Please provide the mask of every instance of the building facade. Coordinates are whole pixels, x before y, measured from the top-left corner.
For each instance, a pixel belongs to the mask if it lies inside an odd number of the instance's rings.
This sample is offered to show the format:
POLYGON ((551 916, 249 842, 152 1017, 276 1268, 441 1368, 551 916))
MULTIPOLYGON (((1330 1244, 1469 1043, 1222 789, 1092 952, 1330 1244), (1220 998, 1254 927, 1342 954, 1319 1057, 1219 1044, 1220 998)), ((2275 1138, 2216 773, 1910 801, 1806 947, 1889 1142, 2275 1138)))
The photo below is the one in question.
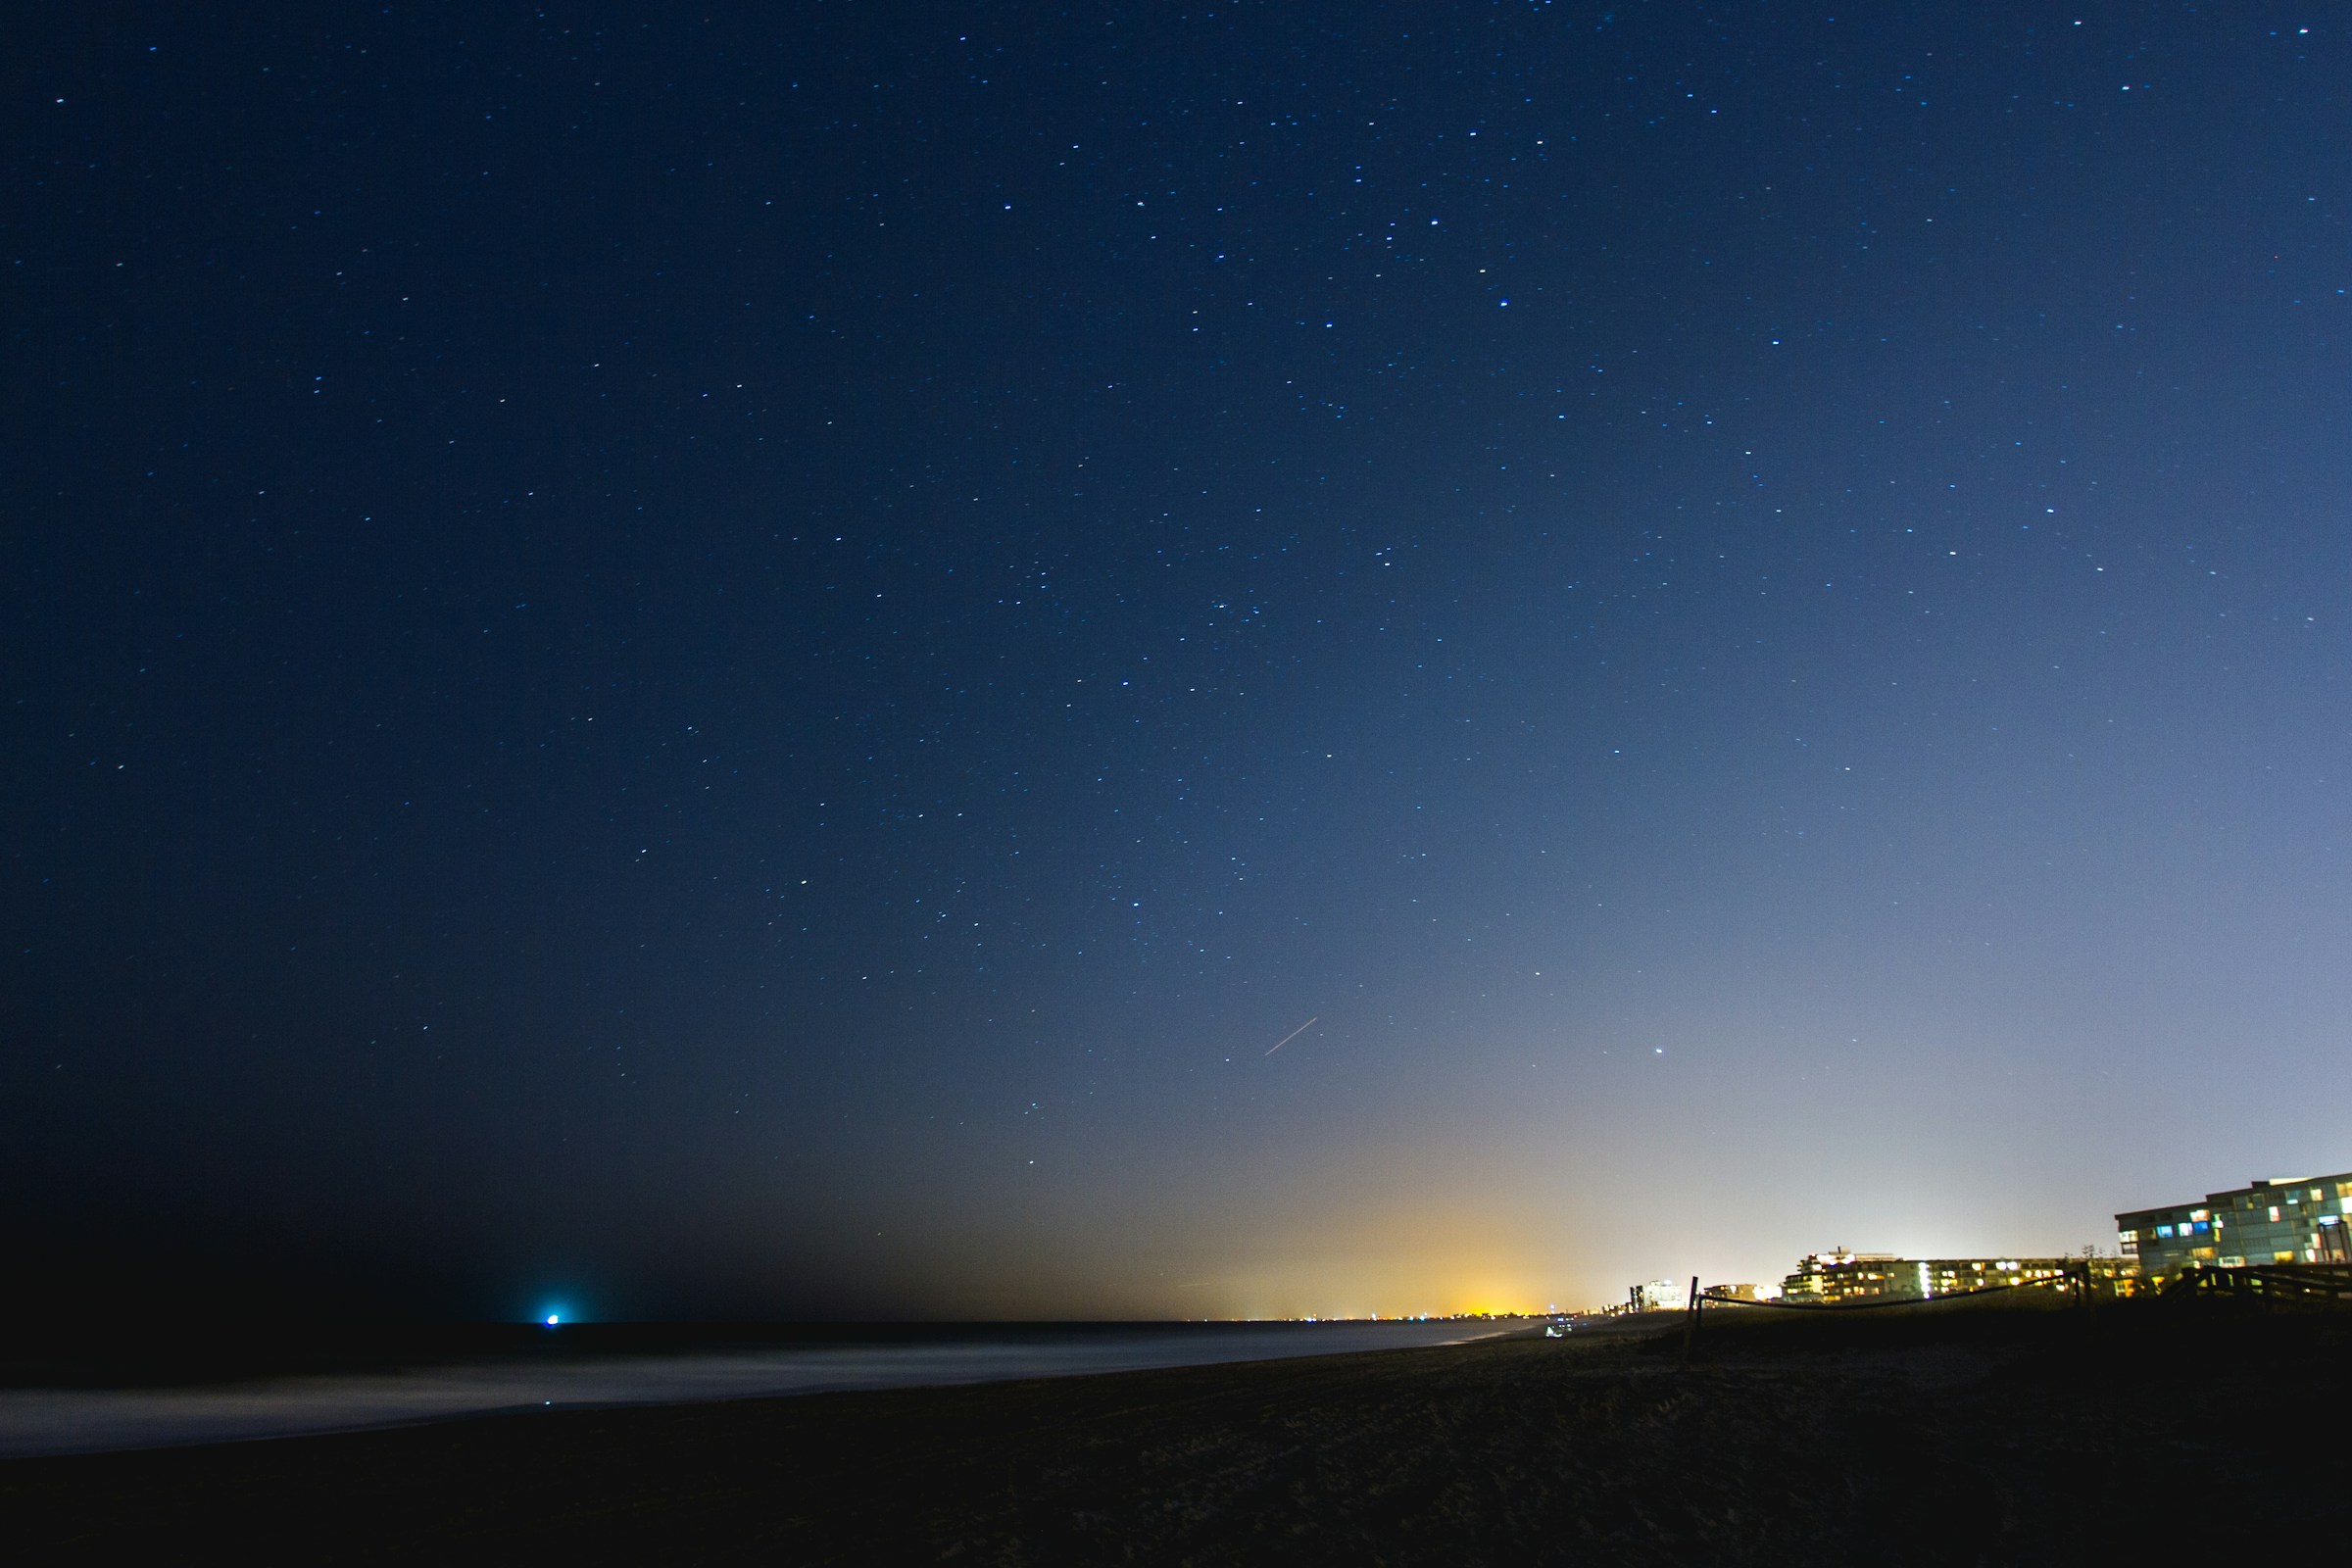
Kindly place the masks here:
POLYGON ((2352 1171, 2323 1177, 2259 1179, 2240 1189, 2208 1194, 2202 1202, 2116 1214, 2119 1245, 2127 1258, 2134 1260, 2144 1283, 2159 1284, 2193 1266, 2240 1267, 2287 1263, 2352 1263, 2352 1171))
POLYGON ((2115 1261, 2053 1257, 1994 1259, 1913 1259, 1886 1253, 1857 1253, 1841 1250, 1807 1255, 1784 1282, 1782 1299, 1792 1302, 1830 1303, 1881 1299, 1925 1299, 1997 1287, 2023 1286, 2067 1289, 2089 1268, 2114 1272, 2115 1261))
POLYGON ((1690 1306, 1689 1287, 1682 1283, 1659 1280, 1631 1288, 1630 1297, 1631 1307, 1635 1312, 1667 1310, 1684 1311, 1690 1306))
POLYGON ((1778 1299, 1783 1293, 1779 1285, 1752 1283, 1728 1283, 1706 1287, 1701 1294, 1713 1299, 1741 1302, 1769 1301, 1778 1299))

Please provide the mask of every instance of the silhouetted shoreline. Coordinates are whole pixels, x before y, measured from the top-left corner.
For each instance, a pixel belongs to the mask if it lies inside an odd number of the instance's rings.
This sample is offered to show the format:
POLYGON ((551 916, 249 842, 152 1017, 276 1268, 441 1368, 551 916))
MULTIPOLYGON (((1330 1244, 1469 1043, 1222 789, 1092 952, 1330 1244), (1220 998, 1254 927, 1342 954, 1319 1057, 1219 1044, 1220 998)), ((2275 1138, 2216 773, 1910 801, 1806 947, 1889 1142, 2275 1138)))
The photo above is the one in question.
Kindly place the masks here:
POLYGON ((525 1410, 703 1402, 1074 1376, 1451 1345, 1522 1330, 1516 1318, 1305 1322, 858 1325, 603 1325, 511 1333, 494 1324, 469 1334, 370 1340, 256 1351, 246 1366, 297 1368, 212 1379, 189 1377, 186 1361, 166 1366, 170 1375, 144 1382, 122 1377, 136 1365, 74 1367, 79 1376, 0 1388, 0 1457, 26 1457, 322 1435, 525 1410))
POLYGON ((850 1346, 912 1346, 949 1340, 1019 1343, 1079 1338, 1116 1339, 1142 1333, 1219 1334, 1288 1332, 1303 1335, 1351 1324, 1515 1325, 1525 1319, 1125 1320, 802 1322, 796 1321, 567 1323, 556 1328, 530 1323, 337 1320, 314 1318, 111 1324, 95 1329, 54 1324, 15 1328, 0 1348, 0 1388, 143 1388, 502 1360, 602 1358, 850 1346))
MULTIPOLYGON (((2094 1548, 2149 1498, 2208 1494, 2260 1484, 2280 1434, 2328 1428, 2343 1405, 2352 1325, 2343 1315, 2241 1312, 2223 1303, 2155 1301, 2082 1311, 2011 1308, 1810 1317, 1756 1312, 1709 1319, 1685 1363, 1679 1331, 1500 1340, 1450 1348, 970 1387, 509 1416, 358 1435, 0 1464, 0 1517, 11 1540, 54 1551, 196 1546, 329 1561, 405 1559, 480 1549, 589 1560, 700 1560, 754 1555, 790 1561, 1421 1561, 1779 1562, 1859 1545, 1898 1550, 1903 1562, 2037 1561, 2094 1548)), ((2343 1528, 2352 1505, 2326 1489, 2297 1507, 2319 1531, 2343 1528)))

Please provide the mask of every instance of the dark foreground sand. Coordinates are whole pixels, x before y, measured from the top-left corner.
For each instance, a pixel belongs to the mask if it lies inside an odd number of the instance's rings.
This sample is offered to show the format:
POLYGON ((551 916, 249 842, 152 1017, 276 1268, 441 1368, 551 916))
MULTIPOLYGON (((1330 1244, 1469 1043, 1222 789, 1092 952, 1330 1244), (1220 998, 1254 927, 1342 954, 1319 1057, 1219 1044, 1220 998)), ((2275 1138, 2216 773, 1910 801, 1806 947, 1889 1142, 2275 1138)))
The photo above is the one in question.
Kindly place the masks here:
POLYGON ((1679 1336, 1520 1339, 1454 1348, 980 1387, 501 1417, 368 1434, 0 1463, 0 1537, 14 1562, 144 1555, 330 1561, 493 1556, 532 1561, 1434 1562, 1786 1563, 1862 1547, 1900 1563, 2082 1561, 2162 1544, 2165 1521, 2235 1497, 2339 1543, 2352 1528, 2352 1491, 2334 1478, 2352 1381, 2352 1315, 2254 1315, 2227 1303, 2156 1301, 2067 1311, 1971 1306, 1804 1319, 1759 1313, 1707 1323, 1690 1366, 1678 1365, 1679 1336))

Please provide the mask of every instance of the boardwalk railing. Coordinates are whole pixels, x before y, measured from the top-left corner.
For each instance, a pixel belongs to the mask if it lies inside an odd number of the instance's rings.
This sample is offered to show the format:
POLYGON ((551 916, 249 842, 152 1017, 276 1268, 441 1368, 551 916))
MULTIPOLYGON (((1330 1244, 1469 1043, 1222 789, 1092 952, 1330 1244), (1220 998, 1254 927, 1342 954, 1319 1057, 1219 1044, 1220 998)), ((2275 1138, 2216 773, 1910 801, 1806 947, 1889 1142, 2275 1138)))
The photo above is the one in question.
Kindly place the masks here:
POLYGON ((2190 1268, 2165 1286, 2163 1298, 2200 1297, 2320 1304, 2352 1305, 2352 1266, 2333 1264, 2278 1264, 2270 1265, 2190 1268))

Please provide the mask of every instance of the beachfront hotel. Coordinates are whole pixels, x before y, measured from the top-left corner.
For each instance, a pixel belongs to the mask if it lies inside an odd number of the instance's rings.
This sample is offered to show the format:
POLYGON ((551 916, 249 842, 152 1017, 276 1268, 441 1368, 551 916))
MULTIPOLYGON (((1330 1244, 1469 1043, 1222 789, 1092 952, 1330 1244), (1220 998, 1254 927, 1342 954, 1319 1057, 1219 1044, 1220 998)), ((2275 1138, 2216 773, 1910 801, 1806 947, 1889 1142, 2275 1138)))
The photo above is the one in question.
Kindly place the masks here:
POLYGON ((2201 1203, 2117 1213, 2119 1247, 2127 1259, 2135 1259, 2142 1280, 2153 1287, 2195 1266, 2241 1267, 2292 1263, 2352 1264, 2352 1171, 2323 1177, 2258 1179, 2245 1188, 2208 1194, 2201 1203))
POLYGON ((2111 1276, 2117 1267, 2116 1260, 2057 1257, 1955 1259, 1913 1259, 1892 1254, 1837 1250, 1806 1255, 1783 1284, 1782 1300, 1805 1303, 1848 1302, 1875 1299, 1925 1299, 1994 1288, 2027 1287, 2069 1289, 2086 1270, 2111 1276))

